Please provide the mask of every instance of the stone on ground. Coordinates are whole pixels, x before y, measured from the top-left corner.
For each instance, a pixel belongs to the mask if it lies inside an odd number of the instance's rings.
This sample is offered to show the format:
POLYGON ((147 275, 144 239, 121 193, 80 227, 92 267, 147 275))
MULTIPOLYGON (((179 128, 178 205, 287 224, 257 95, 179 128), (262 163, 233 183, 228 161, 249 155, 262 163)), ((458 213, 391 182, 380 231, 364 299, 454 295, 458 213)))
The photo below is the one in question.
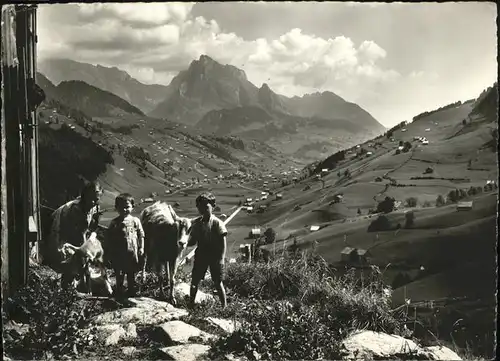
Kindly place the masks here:
POLYGON ((191 339, 195 338, 205 342, 215 337, 215 336, 201 330, 197 328, 182 321, 172 321, 159 325, 157 328, 158 341, 163 342, 170 345, 174 344, 183 344, 188 343, 191 339))
MULTIPOLYGON (((132 323, 125 325, 116 324, 98 325, 95 330, 97 338, 100 340, 104 340, 104 343, 106 346, 118 344, 120 341, 125 340, 135 339, 137 336, 136 325, 132 323)), ((87 332, 93 332, 90 328, 87 332)))
POLYGON ((210 324, 217 327, 223 331, 228 334, 230 334, 234 332, 236 328, 238 328, 242 325, 237 321, 235 321, 224 319, 212 317, 207 317, 205 320, 210 324))
MULTIPOLYGON (((182 298, 185 297, 189 297, 190 293, 190 285, 186 283, 182 282, 174 286, 176 297, 182 298)), ((195 303, 201 303, 207 301, 215 301, 215 297, 212 295, 204 292, 199 289, 196 296, 195 303)))
POLYGON ((206 355, 210 348, 209 346, 200 344, 187 344, 183 345, 180 345, 161 348, 160 351, 162 353, 169 359, 177 361, 195 361, 203 359, 207 359, 206 355))
POLYGON ((124 346, 126 347, 122 347, 122 350, 121 348, 123 354, 129 356, 133 354, 137 351, 136 347, 132 346, 124 346))

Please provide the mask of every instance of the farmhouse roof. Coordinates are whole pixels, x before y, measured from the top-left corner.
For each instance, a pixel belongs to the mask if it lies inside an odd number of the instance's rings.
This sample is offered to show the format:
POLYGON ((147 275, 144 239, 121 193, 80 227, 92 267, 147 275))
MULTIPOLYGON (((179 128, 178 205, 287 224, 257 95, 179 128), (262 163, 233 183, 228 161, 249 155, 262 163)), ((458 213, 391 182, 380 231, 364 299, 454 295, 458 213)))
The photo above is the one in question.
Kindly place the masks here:
POLYGON ((350 247, 345 247, 341 252, 341 254, 351 254, 354 250, 355 252, 355 249, 350 247))
POLYGON ((320 229, 320 227, 316 225, 312 225, 310 228, 310 231, 316 231, 320 229))
POLYGON ((362 249, 357 249, 357 254, 360 256, 367 255, 370 253, 366 250, 362 249))

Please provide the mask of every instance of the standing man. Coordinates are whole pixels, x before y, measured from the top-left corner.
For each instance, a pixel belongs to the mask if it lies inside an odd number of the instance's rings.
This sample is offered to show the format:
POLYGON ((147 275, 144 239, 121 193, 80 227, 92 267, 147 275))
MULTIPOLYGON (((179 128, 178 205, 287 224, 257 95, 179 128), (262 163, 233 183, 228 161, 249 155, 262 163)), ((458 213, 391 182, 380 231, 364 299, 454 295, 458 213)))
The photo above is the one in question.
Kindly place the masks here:
MULTIPOLYGON (((86 183, 81 192, 80 197, 61 206, 52 213, 52 224, 45 251, 46 260, 51 267, 57 270, 61 268, 58 249, 66 242, 78 247, 97 230, 100 214, 99 203, 103 190, 98 182, 86 183)), ((63 285, 65 280, 63 278, 63 285)))

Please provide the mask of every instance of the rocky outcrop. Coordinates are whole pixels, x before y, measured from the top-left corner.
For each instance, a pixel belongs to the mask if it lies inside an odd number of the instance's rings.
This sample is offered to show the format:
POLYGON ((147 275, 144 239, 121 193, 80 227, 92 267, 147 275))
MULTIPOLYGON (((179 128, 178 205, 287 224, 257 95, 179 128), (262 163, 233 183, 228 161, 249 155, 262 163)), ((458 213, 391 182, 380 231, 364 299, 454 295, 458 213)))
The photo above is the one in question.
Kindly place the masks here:
POLYGON ((159 341, 167 345, 173 345, 184 344, 189 343, 193 339, 205 343, 214 338, 215 336, 199 329, 182 321, 170 321, 157 326, 156 334, 159 341))
POLYGON ((343 341, 343 346, 347 353, 344 359, 349 360, 386 359, 393 359, 397 358, 406 359, 409 357, 416 359, 443 360, 462 360, 459 356, 448 348, 442 347, 423 347, 411 340, 400 336, 371 331, 360 331, 353 334, 343 341))
POLYGON ((183 316, 185 316, 189 313, 185 310, 177 308, 166 302, 158 301, 144 297, 139 298, 133 298, 129 300, 134 306, 104 313, 97 316, 91 322, 96 325, 117 324, 125 324, 134 323, 138 325, 156 325, 160 323, 178 319, 183 316))
POLYGON ((166 358, 171 360, 180 361, 194 361, 202 359, 206 359, 206 355, 210 348, 209 346, 200 344, 187 344, 185 345, 181 345, 166 347, 159 350, 162 355, 166 358))
POLYGON ((109 324, 96 326, 93 330, 88 330, 88 332, 95 332, 93 333, 99 340, 103 340, 105 346, 116 345, 123 340, 129 340, 137 338, 136 324, 131 323, 126 325, 114 324, 109 324))

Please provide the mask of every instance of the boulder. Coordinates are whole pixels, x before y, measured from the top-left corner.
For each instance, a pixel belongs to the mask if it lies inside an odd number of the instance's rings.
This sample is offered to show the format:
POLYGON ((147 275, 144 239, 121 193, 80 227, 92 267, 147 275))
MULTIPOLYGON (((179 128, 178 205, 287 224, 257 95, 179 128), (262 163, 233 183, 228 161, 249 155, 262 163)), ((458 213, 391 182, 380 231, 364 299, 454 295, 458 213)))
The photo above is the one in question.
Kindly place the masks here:
POLYGON ((139 298, 129 299, 134 307, 118 309, 118 310, 106 312, 93 318, 92 323, 97 325, 116 324, 125 324, 134 323, 140 325, 155 325, 164 322, 179 319, 179 318, 188 314, 187 310, 179 309, 166 302, 158 301, 144 297, 139 298))
POLYGON ((88 329, 87 332, 93 334, 100 340, 104 340, 104 343, 106 346, 118 344, 121 340, 126 340, 135 339, 137 336, 136 325, 132 323, 125 325, 115 324, 99 325, 94 328, 96 329, 88 329))
POLYGON ((203 359, 207 359, 206 355, 210 348, 209 346, 200 344, 184 344, 186 345, 181 345, 166 347, 159 350, 167 359, 178 361, 195 361, 203 359))
POLYGON ((138 307, 148 309, 152 309, 156 308, 163 309, 171 309, 172 305, 169 303, 164 301, 160 301, 152 298, 146 297, 135 297, 133 298, 128 298, 127 300, 129 304, 133 307, 138 307))
POLYGON ((240 322, 230 320, 211 317, 207 317, 205 320, 211 325, 217 327, 223 331, 228 334, 230 334, 234 332, 237 327, 238 329, 241 325, 240 322))
POLYGON ((423 348, 413 341, 400 336, 371 331, 357 331, 343 341, 343 346, 347 354, 344 358, 346 360, 386 359, 392 359, 396 358, 403 359, 413 358, 439 360, 449 360, 450 358, 454 360, 460 360, 460 357, 450 350, 446 348, 423 348))
POLYGON ((121 348, 123 354, 128 356, 133 355, 137 351, 136 347, 132 346, 126 346, 121 348))
POLYGON ((156 332, 159 342, 162 342, 168 345, 184 344, 187 343, 194 338, 204 343, 216 336, 210 334, 184 322, 176 320, 164 323, 158 326, 156 332))
POLYGON ((458 355, 453 351, 446 347, 442 346, 431 346, 429 347, 424 347, 423 349, 423 353, 431 360, 462 360, 460 356, 458 355))
MULTIPOLYGON (((185 297, 189 297, 190 293, 190 285, 186 283, 182 282, 174 286, 176 297, 180 297, 181 298, 185 297)), ((214 296, 198 290, 195 301, 195 303, 201 303, 207 301, 215 301, 215 297, 214 296)))

